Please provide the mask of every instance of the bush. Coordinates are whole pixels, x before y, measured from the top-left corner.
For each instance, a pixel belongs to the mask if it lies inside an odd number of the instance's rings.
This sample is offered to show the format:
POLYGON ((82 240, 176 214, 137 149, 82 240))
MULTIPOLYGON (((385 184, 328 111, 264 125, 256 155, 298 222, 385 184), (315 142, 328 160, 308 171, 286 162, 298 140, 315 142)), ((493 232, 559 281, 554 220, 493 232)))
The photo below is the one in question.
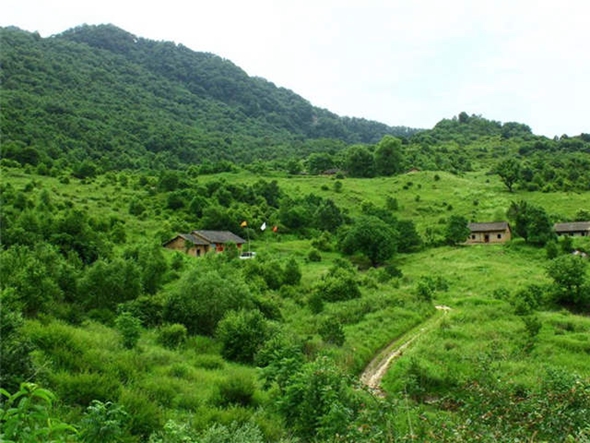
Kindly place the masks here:
POLYGON ((4 290, 1 300, 0 317, 0 383, 1 387, 10 391, 17 390, 21 382, 32 379, 34 374, 30 353, 33 349, 32 345, 25 335, 20 331, 24 323, 21 314, 11 309, 6 302, 4 290))
POLYGON ((353 395, 347 385, 347 379, 330 359, 323 357, 305 365, 290 377, 284 393, 278 402, 279 409, 283 414, 288 425, 305 441, 322 441, 332 439, 335 434, 343 432, 352 420, 356 407, 353 395))
POLYGON ((205 270, 200 266, 192 269, 185 273, 179 282, 175 291, 169 295, 164 308, 164 319, 171 323, 179 323, 185 325, 189 334, 199 334, 211 336, 215 333, 218 323, 228 311, 252 307, 253 299, 249 289, 239 274, 229 264, 223 265, 219 260, 212 260, 212 264, 205 264, 205 270))
POLYGON ((109 402, 104 403, 95 399, 88 407, 84 416, 81 422, 80 439, 86 443, 97 443, 123 441, 125 434, 126 423, 128 418, 127 414, 122 407, 115 403, 109 402))
POLYGON ((320 252, 316 249, 312 249, 308 252, 307 257, 307 259, 311 262, 321 262, 322 258, 320 252))
POLYGON ((284 284, 295 286, 299 285, 300 281, 301 281, 302 275, 299 265, 294 258, 290 258, 287 263, 285 267, 284 274, 284 284))
POLYGON ((256 386, 253 377, 248 374, 237 372, 229 375, 219 386, 219 392, 220 396, 219 401, 220 405, 225 406, 231 405, 248 406, 252 403, 253 396, 256 390, 256 386))
POLYGON ((198 355, 194 358, 193 365, 196 367, 213 370, 214 369, 222 369, 225 365, 225 361, 219 355, 215 354, 201 354, 203 355, 198 355))
POLYGON ((115 321, 116 327, 122 337, 122 342, 124 347, 128 349, 134 348, 137 344, 141 335, 141 324, 140 320, 134 317, 128 312, 124 312, 117 317, 115 321))
POLYGON ((219 323, 216 334, 222 344, 222 355, 226 359, 243 363, 252 363, 257 352, 267 338, 268 329, 268 325, 261 312, 257 310, 247 311, 243 310, 238 312, 234 311, 230 311, 219 323))
POLYGON ((1 407, 0 412, 0 438, 4 441, 11 442, 74 441, 68 437, 74 436, 76 432, 75 428, 60 421, 53 416, 53 407, 56 397, 51 391, 43 389, 32 383, 22 383, 19 390, 13 394, 3 389, 0 390, 0 395, 5 396, 0 403, 1 407))
POLYGON ((342 324, 335 318, 327 318, 322 321, 319 326, 318 331, 324 342, 336 345, 337 346, 343 346, 345 339, 344 329, 343 331, 342 324))
POLYGON ((237 422, 233 422, 228 426, 221 424, 215 424, 203 432, 200 436, 197 441, 201 443, 218 443, 222 442, 241 443, 263 443, 266 441, 259 427, 252 423, 238 424, 237 422))
POLYGON ((320 294, 323 300, 332 302, 348 300, 360 297, 361 293, 357 282, 353 274, 343 269, 339 268, 332 271, 319 282, 314 289, 314 291, 320 294))
POLYGON ((163 320, 163 312, 165 300, 162 296, 147 296, 143 295, 132 301, 126 303, 122 306, 126 311, 131 313, 135 317, 139 319, 144 327, 154 327, 160 325, 163 320))
POLYGON ((314 238, 311 242, 311 246, 316 249, 320 251, 329 252, 333 250, 332 241, 332 235, 327 231, 323 231, 319 237, 314 238))
POLYGON ((174 324, 166 325, 161 327, 158 332, 157 340, 161 345, 171 349, 175 349, 185 344, 187 337, 187 328, 181 324, 176 323, 174 324))
POLYGON ((70 404, 75 404, 86 407, 90 405, 93 400, 105 401, 116 401, 119 396, 121 388, 118 380, 111 378, 109 375, 86 371, 81 373, 61 372, 51 376, 51 381, 56 387, 56 392, 62 400, 70 404))
POLYGON ((158 430, 162 427, 162 413, 156 404, 149 399, 146 395, 139 391, 129 390, 124 390, 121 394, 119 402, 129 415, 129 427, 132 434, 139 436, 146 440, 148 436, 158 430))

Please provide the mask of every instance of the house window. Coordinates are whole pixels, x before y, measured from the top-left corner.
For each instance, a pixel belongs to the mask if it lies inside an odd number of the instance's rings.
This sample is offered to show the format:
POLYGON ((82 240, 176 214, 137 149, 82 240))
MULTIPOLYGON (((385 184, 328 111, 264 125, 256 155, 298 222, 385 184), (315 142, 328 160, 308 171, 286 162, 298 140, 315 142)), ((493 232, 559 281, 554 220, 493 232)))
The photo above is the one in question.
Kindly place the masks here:
POLYGON ((497 237, 499 239, 503 238, 502 237, 502 234, 498 234, 497 237))
POLYGON ((471 239, 474 240, 476 239, 476 235, 471 235, 471 239))

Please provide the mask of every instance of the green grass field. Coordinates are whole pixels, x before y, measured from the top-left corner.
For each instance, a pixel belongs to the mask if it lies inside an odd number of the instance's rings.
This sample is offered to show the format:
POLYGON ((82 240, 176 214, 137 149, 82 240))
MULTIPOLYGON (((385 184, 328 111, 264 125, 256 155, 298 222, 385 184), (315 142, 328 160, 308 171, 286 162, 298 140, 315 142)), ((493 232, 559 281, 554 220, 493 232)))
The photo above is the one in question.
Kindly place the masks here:
MULTIPOLYGON (((397 360, 384 378, 383 388, 391 398, 426 399, 436 406, 420 405, 411 414, 424 408, 439 417, 453 416, 452 410, 440 410, 435 402, 463 391, 468 384, 494 377, 513 390, 531 391, 540 386, 547 371, 557 368, 590 381, 590 318, 546 305, 532 313, 541 325, 531 344, 523 315, 517 315, 509 297, 532 284, 545 285, 552 283, 545 271, 549 262, 544 249, 529 246, 519 238, 506 245, 439 247, 395 256, 392 262, 403 276, 384 280, 381 268, 357 271, 362 298, 326 304, 322 312, 313 314, 306 302, 314 286, 342 256, 339 252, 321 252, 321 262, 308 261, 311 239, 267 231, 253 239, 250 246, 258 255, 256 260, 276 260, 280 264, 293 257, 301 268, 302 278, 298 293, 291 297, 269 294, 283 316, 283 327, 307 339, 310 356, 328 354, 347 372, 355 377, 382 348, 432 316, 438 303, 452 308, 439 326, 421 337, 397 360), (335 318, 342 324, 346 339, 342 347, 323 343, 318 333, 318 326, 325 318, 335 318), (419 285, 428 279, 439 282, 430 299, 420 297, 419 285)), ((258 368, 226 362, 220 355, 220 345, 214 338, 192 337, 182 350, 169 350, 157 343, 157 331, 144 328, 137 349, 124 350, 114 329, 94 321, 73 325, 43 317, 26 322, 25 332, 40 347, 34 354, 39 380, 50 386, 64 402, 63 415, 74 421, 81 416, 79 405, 93 398, 107 400, 116 391, 120 402, 133 416, 135 431, 160 427, 169 419, 190 423, 195 430, 206 429, 212 422, 255 421, 271 441, 283 436, 269 393, 261 388, 258 368), (248 404, 228 406, 221 392, 232 380, 241 386, 251 386, 248 404)), ((588 209, 588 194, 570 193, 508 193, 496 177, 479 172, 456 176, 446 173, 420 172, 390 178, 360 179, 342 178, 342 190, 334 190, 335 178, 325 177, 271 175, 262 177, 244 172, 198 177, 198 184, 221 179, 233 184, 252 184, 261 178, 277 181, 282 192, 293 197, 312 193, 332 199, 354 217, 367 202, 383 208, 389 196, 398 200, 397 218, 413 220, 421 237, 429 230, 441 230, 448 215, 457 214, 476 221, 502 220, 511 202, 524 199, 542 206, 555 221, 572 217, 580 209, 588 209)), ((169 234, 191 230, 191 219, 179 217, 172 210, 162 209, 163 196, 137 186, 138 177, 130 173, 127 187, 105 176, 83 182, 73 179, 64 184, 54 177, 32 176, 15 169, 3 169, 2 182, 33 197, 47 189, 55 206, 80 208, 99 220, 120 219, 125 225, 126 243, 114 247, 116 252, 139 241, 160 244, 169 234), (137 218, 128 212, 132 199, 145 200, 148 209, 137 218)), ((178 281, 172 277, 162 291, 170 291, 178 281)), ((175 252, 164 251, 168 261, 173 261, 175 252)))

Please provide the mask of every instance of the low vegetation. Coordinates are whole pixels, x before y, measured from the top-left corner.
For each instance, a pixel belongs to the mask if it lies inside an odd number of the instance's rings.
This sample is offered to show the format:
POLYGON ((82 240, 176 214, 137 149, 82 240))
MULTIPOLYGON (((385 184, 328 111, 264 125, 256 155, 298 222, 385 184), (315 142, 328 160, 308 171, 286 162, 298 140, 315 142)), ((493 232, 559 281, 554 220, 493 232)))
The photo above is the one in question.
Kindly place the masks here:
MULTIPOLYGON (((270 183, 247 173, 193 178, 204 205, 212 205, 224 186, 258 195, 258 206, 241 207, 237 201, 230 204, 233 220, 226 227, 249 237, 257 257, 241 261, 224 254, 197 259, 162 248, 159 243, 179 232, 203 225, 182 210, 167 208, 166 191, 144 191, 139 182, 158 178, 129 172, 60 184, 57 178, 31 175, 19 169, 4 169, 2 333, 5 438, 16 423, 17 393, 57 423, 68 423, 48 430, 39 420, 39 432, 69 440, 92 441, 97 416, 112 416, 112 427, 103 431, 124 440, 191 438, 198 442, 212 435, 244 436, 248 441, 331 440, 336 434, 349 441, 424 439, 525 438, 534 434, 549 441, 568 435, 579 442, 587 438, 588 344, 588 288, 587 261, 567 253, 570 249, 588 250, 586 239, 560 240, 552 256, 536 243, 517 238, 504 246, 444 246, 451 225, 439 223, 440 211, 420 211, 432 206, 439 191, 460 181, 471 184, 468 193, 496 195, 505 206, 475 208, 476 213, 491 214, 511 209, 499 182, 488 183, 476 173, 461 178, 440 174, 437 180, 428 172, 411 174, 413 184, 421 186, 423 199, 416 201, 400 175, 381 182, 347 178, 342 191, 312 192, 319 178, 274 176, 270 183), (381 348, 433 315, 435 303, 452 307, 440 326, 417 341, 391 369, 382 383, 388 397, 382 401, 360 388, 355 378, 381 348), (391 229, 391 252, 373 255, 370 241, 391 229), (328 207, 338 229, 331 231, 316 228, 321 207, 328 207), (288 225, 282 211, 301 207, 300 225, 288 225), (361 182, 368 198, 357 207, 350 205, 361 182), (146 211, 135 215, 126 202, 141 199, 146 211), (419 213, 418 223, 409 223, 402 238, 399 224, 419 213), (259 222, 268 221, 278 232, 256 230, 259 222), (252 220, 248 228, 239 228, 242 219, 252 220), (386 208, 394 194, 395 211, 386 208), (309 259, 313 247, 320 261, 309 259), (552 416, 551 424, 540 418, 552 416)), ((552 214, 564 219, 576 217, 560 193, 544 193, 552 214)), ((463 187, 445 202, 459 209, 444 209, 444 219, 462 226, 463 187)))

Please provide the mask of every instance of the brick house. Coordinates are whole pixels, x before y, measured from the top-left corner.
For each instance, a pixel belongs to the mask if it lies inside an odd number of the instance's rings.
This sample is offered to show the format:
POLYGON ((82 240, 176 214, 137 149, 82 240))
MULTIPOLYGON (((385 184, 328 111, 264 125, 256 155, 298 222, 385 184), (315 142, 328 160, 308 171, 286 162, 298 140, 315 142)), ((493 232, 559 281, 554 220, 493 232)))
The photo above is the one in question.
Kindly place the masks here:
POLYGON ((511 239, 511 232, 509 222, 487 222, 485 223, 469 223, 468 226, 470 230, 470 235, 465 244, 475 244, 498 243, 505 243, 511 239))
POLYGON ((194 230, 189 234, 179 234, 162 245, 167 248, 183 252, 196 257, 201 256, 213 251, 218 252, 223 252, 228 243, 234 243, 240 251, 243 245, 247 241, 229 231, 194 230))

